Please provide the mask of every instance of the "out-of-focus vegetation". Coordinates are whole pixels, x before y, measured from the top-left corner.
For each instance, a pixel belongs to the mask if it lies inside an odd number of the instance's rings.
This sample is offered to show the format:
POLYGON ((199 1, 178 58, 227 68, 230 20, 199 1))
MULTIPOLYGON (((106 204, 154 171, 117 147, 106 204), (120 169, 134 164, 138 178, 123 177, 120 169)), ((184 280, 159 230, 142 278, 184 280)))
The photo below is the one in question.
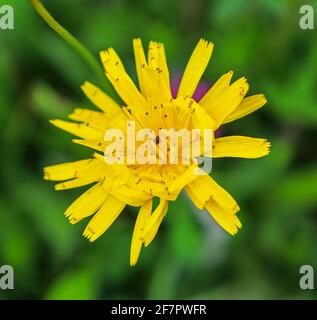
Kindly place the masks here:
POLYGON ((103 86, 88 66, 59 38, 44 23, 25 0, 6 0, 0 2, 13 5, 15 12, 15 31, 0 31, 0 110, 1 142, 0 175, 0 265, 9 264, 15 268, 15 291, 0 291, 1 298, 83 299, 148 298, 203 298, 207 299, 314 298, 315 292, 299 290, 299 266, 309 263, 317 269, 317 150, 316 145, 317 129, 317 31, 304 31, 299 28, 299 8, 303 1, 247 0, 196 1, 184 0, 125 0, 91 1, 87 0, 43 1, 53 15, 97 56, 99 50, 112 46, 117 49, 130 73, 135 77, 132 43, 133 37, 141 37, 146 45, 150 39, 164 41, 172 74, 177 75, 184 67, 193 48, 201 36, 215 42, 213 57, 204 77, 210 84, 228 70, 235 70, 235 77, 246 76, 251 84, 251 94, 263 92, 269 100, 267 106, 244 119, 225 126, 223 134, 238 134, 269 138, 273 143, 271 156, 256 160, 234 159, 215 159, 213 175, 239 202, 241 209, 239 216, 244 226, 235 238, 223 232, 206 212, 198 212, 185 197, 171 204, 168 215, 152 245, 144 250, 136 267, 129 267, 129 248, 136 211, 132 209, 126 210, 103 237, 92 245, 81 236, 86 221, 72 227, 63 215, 64 210, 85 189, 61 192, 54 192, 52 184, 42 180, 42 166, 86 158, 91 151, 71 143, 71 136, 51 126, 47 120, 54 118, 65 118, 72 108, 82 106, 92 107, 80 90, 80 86, 86 79, 103 86))

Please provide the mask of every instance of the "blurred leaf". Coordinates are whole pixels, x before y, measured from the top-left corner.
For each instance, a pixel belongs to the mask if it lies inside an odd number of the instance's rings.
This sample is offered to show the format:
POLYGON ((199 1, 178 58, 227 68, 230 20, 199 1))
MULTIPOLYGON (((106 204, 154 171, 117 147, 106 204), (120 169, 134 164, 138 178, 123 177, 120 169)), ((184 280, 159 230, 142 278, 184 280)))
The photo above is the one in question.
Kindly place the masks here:
POLYGON ((176 289, 176 285, 179 280, 179 267, 177 259, 171 254, 167 247, 163 247, 159 258, 156 262, 156 264, 149 286, 148 292, 146 298, 149 299, 173 299, 176 289))
POLYGON ((63 213, 67 207, 65 201, 58 193, 53 190, 49 191, 48 186, 44 187, 45 181, 37 180, 34 181, 31 177, 25 176, 15 187, 12 195, 15 201, 20 204, 20 208, 26 212, 32 220, 35 227, 59 258, 66 258, 74 248, 75 240, 75 230, 69 224, 63 213))
POLYGON ((50 300, 83 300, 87 299, 88 300, 96 298, 96 282, 93 275, 92 270, 86 269, 82 270, 73 270, 70 272, 65 274, 55 281, 55 282, 48 290, 44 298, 50 300))
POLYGON ((61 118, 66 118, 68 114, 70 114, 72 110, 71 103, 65 99, 61 98, 61 97, 53 88, 42 82, 37 82, 33 87, 31 91, 31 104, 35 111, 46 120, 58 117, 61 118))
POLYGON ((302 209, 308 207, 317 205, 317 166, 312 166, 308 167, 298 170, 291 174, 282 181, 280 181, 280 185, 276 192, 274 197, 277 202, 286 204, 290 206, 300 206, 302 209))
POLYGON ((317 110, 316 105, 317 97, 315 89, 317 81, 317 76, 315 71, 317 66, 316 60, 317 46, 316 46, 307 53, 307 59, 301 62, 298 67, 292 70, 291 74, 289 74, 285 80, 277 82, 267 81, 267 91, 274 106, 275 107, 268 109, 273 113, 282 121, 288 121, 292 123, 310 126, 315 126, 317 122, 317 110))
POLYGON ((192 205, 189 200, 187 200, 184 194, 178 197, 177 201, 170 203, 168 216, 169 240, 171 250, 178 261, 188 267, 193 267, 198 264, 199 260, 201 241, 202 243, 202 230, 197 221, 197 212, 194 211, 192 205))

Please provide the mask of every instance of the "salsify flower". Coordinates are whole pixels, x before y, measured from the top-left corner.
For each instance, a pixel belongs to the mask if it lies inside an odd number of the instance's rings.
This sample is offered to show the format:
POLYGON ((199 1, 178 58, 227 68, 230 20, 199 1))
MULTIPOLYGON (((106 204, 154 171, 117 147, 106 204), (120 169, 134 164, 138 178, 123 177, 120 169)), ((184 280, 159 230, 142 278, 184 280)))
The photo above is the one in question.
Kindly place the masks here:
MULTIPOLYGON (((99 110, 77 109, 68 117, 75 122, 52 120, 52 124, 80 138, 72 141, 97 151, 91 158, 73 162, 46 167, 44 171, 44 179, 62 182, 54 186, 57 191, 91 184, 95 184, 70 205, 65 214, 72 225, 89 216, 93 216, 82 234, 91 241, 96 240, 108 229, 127 205, 140 208, 136 220, 131 242, 130 265, 136 265, 142 246, 148 246, 154 238, 168 210, 168 201, 175 201, 183 189, 198 209, 206 209, 222 228, 234 236, 242 225, 236 215, 239 210, 239 206, 229 193, 222 188, 209 174, 196 175, 193 171, 200 165, 193 160, 188 164, 149 164, 107 163, 103 154, 109 142, 105 142, 104 135, 107 130, 115 127, 127 133, 127 123, 133 119, 139 128, 150 128, 156 133, 162 128, 211 129, 213 133, 223 124, 236 120, 247 115, 261 107, 267 102, 262 94, 245 97, 249 87, 244 76, 231 84, 233 72, 229 72, 220 77, 198 102, 192 98, 213 51, 213 44, 204 40, 199 41, 190 58, 182 77, 176 98, 172 98, 168 67, 163 44, 150 41, 147 58, 140 39, 134 39, 133 44, 139 86, 139 90, 127 73, 115 50, 111 48, 100 53, 106 76, 126 105, 121 106, 94 85, 87 82, 81 87, 88 98, 99 110), (154 198, 159 198, 159 204, 154 208, 154 198)), ((227 136, 213 139, 211 149, 213 158, 228 157, 257 158, 268 155, 270 144, 267 140, 242 136, 227 136)), ((123 156, 127 156, 125 142, 123 156)), ((155 139, 155 144, 160 145, 159 139, 155 139)))

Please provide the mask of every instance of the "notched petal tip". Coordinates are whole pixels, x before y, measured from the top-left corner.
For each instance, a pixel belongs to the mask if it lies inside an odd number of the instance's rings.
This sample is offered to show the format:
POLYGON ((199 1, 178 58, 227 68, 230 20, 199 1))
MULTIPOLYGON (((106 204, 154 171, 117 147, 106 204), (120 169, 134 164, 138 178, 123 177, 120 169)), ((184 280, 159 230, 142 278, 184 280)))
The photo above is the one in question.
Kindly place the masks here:
POLYGON ((50 180, 50 176, 48 171, 46 166, 43 170, 43 179, 46 180, 50 180))
POLYGON ((81 220, 77 218, 75 216, 76 213, 72 211, 68 210, 67 209, 64 213, 64 215, 68 220, 69 223, 73 225, 79 222, 81 220))
POLYGON ((73 212, 69 210, 67 210, 64 212, 64 216, 68 218, 73 214, 73 212))
POLYGON ((144 246, 146 249, 150 244, 152 240, 148 239, 146 241, 145 239, 144 246))
POLYGON ((84 141, 86 140, 83 139, 72 139, 71 141, 76 144, 80 144, 84 141))
POLYGON ((210 45, 214 45, 213 42, 210 41, 205 39, 206 38, 202 38, 199 40, 199 44, 204 45, 207 47, 210 45))
POLYGON ((139 255, 135 256, 132 256, 130 253, 130 266, 132 267, 136 266, 136 265, 138 261, 139 255))
POLYGON ((83 233, 83 237, 87 239, 88 240, 90 241, 88 242, 92 242, 96 240, 96 238, 94 238, 94 234, 95 234, 92 230, 87 227, 84 231, 83 233))
POLYGON ((233 211, 228 210, 221 206, 217 202, 212 199, 206 204, 206 208, 209 213, 220 226, 232 236, 236 235, 238 231, 242 228, 242 224, 236 214, 238 210, 238 204, 236 207, 233 211))
POLYGON ((90 83, 89 81, 84 81, 84 83, 80 86, 82 90, 83 89, 91 84, 90 83))
POLYGON ((54 187, 55 191, 58 191, 66 189, 65 188, 63 184, 64 183, 58 183, 60 184, 56 184, 54 187))
POLYGON ((74 225, 75 224, 78 222, 78 219, 74 218, 70 218, 69 220, 70 224, 74 225))
POLYGON ((259 97, 263 99, 263 105, 267 103, 268 101, 264 94, 259 94, 259 97))
POLYGON ((242 223, 241 222, 238 218, 239 217, 235 216, 233 218, 235 225, 230 229, 224 229, 232 236, 236 236, 242 227, 242 223))
POLYGON ((101 50, 99 53, 100 58, 105 68, 105 64, 110 60, 109 52, 106 50, 101 50))
POLYGON ((271 142, 265 139, 264 143, 266 150, 264 154, 264 156, 265 156, 271 153, 271 142))

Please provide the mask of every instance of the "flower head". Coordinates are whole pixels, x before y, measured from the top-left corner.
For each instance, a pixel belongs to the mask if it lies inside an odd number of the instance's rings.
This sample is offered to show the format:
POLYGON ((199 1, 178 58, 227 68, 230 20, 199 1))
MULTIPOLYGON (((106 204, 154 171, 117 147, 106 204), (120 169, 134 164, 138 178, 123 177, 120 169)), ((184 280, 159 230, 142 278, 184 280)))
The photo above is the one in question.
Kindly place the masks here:
MULTIPOLYGON (((249 86, 245 78, 241 78, 231 84, 232 72, 225 73, 199 100, 192 98, 213 51, 213 44, 204 40, 200 40, 191 56, 180 83, 176 97, 172 97, 169 73, 163 43, 150 42, 146 58, 140 39, 134 39, 133 44, 139 86, 139 90, 129 76, 115 50, 111 48, 100 53, 106 76, 124 102, 124 107, 120 105, 91 83, 86 82, 82 87, 86 96, 100 110, 76 109, 69 116, 74 122, 51 120, 52 124, 80 138, 72 141, 98 151, 89 159, 51 166, 44 169, 44 179, 62 182, 55 186, 56 191, 94 184, 91 188, 83 194, 66 210, 65 214, 73 225, 86 217, 93 216, 84 231, 84 236, 91 241, 95 240, 107 230, 127 205, 140 207, 133 232, 130 256, 130 265, 136 265, 142 245, 148 246, 154 238, 168 210, 168 201, 175 201, 183 189, 198 209, 206 209, 221 226, 233 236, 242 225, 236 215, 239 207, 231 195, 215 182, 213 178, 200 169, 197 157, 202 156, 206 158, 229 157, 258 158, 268 154, 270 144, 264 139, 236 136, 214 138, 214 132, 223 124, 236 120, 253 112, 267 102, 262 94, 246 97, 249 86), (172 143, 171 137, 161 137, 161 129, 204 131, 195 141, 194 135, 189 136, 189 141, 181 146, 172 143), (146 144, 131 138, 131 124, 139 131, 146 128, 149 130, 144 136, 146 144), (208 153, 200 147, 182 162, 185 152, 191 148, 197 140, 207 145, 208 153), (107 139, 107 135, 112 128, 122 133, 115 145, 112 140, 107 139), (158 160, 146 162, 134 162, 129 160, 139 159, 140 154, 147 159, 158 160), (158 197, 160 201, 156 208, 153 208, 153 197, 158 197), (205 141, 207 132, 211 132, 212 140, 205 141), (163 162, 161 148, 165 144, 166 148, 163 162), (116 160, 109 164, 109 157, 116 160)), ((177 135, 176 142, 181 138, 177 135)))

